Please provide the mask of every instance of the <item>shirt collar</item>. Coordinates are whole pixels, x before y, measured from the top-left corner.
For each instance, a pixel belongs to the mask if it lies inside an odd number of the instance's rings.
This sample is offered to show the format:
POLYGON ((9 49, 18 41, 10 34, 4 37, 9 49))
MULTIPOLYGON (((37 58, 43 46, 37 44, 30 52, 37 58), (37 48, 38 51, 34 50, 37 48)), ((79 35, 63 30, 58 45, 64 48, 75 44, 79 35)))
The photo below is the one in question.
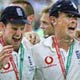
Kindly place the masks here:
POLYGON ((52 36, 51 36, 47 38, 43 41, 43 43, 44 45, 51 48, 52 46, 53 41, 52 40, 52 36))

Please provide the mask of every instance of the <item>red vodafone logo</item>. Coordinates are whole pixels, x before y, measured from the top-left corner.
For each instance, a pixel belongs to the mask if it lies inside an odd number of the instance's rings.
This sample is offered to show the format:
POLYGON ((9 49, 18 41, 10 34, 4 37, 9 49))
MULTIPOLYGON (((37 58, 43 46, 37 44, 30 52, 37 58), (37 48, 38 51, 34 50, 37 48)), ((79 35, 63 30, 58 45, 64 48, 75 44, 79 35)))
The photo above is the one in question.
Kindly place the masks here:
POLYGON ((53 62, 53 57, 49 56, 48 55, 45 59, 45 62, 48 64, 52 64, 53 62))
POLYGON ((8 70, 10 67, 10 63, 7 63, 3 68, 4 70, 8 70))

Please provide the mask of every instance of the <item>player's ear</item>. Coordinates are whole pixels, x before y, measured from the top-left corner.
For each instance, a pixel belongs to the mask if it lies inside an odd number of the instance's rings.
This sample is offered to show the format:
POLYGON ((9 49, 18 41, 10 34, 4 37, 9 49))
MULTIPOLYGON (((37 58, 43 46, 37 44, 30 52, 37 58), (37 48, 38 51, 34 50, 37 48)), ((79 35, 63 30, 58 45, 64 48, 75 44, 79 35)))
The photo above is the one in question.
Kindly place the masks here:
POLYGON ((6 26, 2 23, 4 22, 0 22, 0 32, 4 33, 5 27, 6 26))
POLYGON ((50 21, 53 26, 57 25, 56 24, 56 17, 52 16, 50 16, 50 21))

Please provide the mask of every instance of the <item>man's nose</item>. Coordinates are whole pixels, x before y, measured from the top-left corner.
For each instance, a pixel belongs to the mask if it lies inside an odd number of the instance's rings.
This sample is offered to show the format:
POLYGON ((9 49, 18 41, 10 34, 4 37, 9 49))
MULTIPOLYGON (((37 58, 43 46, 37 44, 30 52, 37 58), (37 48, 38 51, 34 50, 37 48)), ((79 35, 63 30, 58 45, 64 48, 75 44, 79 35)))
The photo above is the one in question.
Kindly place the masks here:
POLYGON ((41 29, 45 29, 45 25, 43 24, 41 24, 40 27, 41 29))
POLYGON ((15 32, 17 37, 21 36, 22 32, 19 28, 16 32, 15 32))

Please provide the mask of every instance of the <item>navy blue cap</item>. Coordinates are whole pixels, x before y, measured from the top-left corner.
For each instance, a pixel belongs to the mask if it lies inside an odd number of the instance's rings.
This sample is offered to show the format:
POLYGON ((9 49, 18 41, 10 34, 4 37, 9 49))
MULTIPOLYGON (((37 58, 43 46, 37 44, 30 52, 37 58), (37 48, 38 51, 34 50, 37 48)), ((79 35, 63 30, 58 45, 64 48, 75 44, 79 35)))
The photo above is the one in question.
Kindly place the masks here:
POLYGON ((3 20, 10 22, 11 22, 15 24, 24 24, 29 23, 27 20, 27 16, 26 16, 24 11, 21 7, 17 6, 10 6, 6 7, 3 11, 1 15, 1 21, 5 21, 3 20))
POLYGON ((77 7, 74 3, 69 0, 58 0, 57 2, 53 4, 50 10, 49 15, 52 16, 56 13, 60 11, 61 12, 69 13, 76 16, 76 17, 80 17, 80 14, 77 7))

